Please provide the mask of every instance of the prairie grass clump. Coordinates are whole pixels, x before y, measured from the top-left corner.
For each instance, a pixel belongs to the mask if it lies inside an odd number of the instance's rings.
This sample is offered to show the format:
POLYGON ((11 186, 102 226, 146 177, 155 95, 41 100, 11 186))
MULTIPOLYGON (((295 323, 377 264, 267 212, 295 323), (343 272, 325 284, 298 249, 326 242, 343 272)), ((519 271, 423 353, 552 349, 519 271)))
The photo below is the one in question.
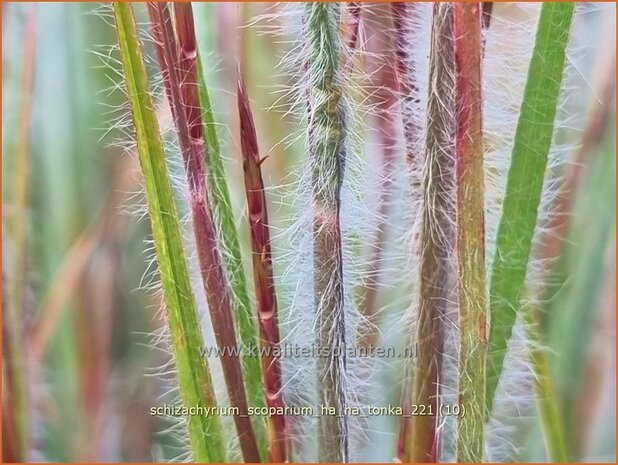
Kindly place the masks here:
MULTIPOLYGON (((599 297, 616 218, 604 219, 594 207, 614 195, 615 133, 611 130, 615 56, 599 50, 609 35, 593 24, 612 8, 560 2, 539 4, 310 2, 300 4, 152 3, 114 3, 97 11, 104 20, 92 41, 94 58, 103 62, 100 82, 82 82, 71 69, 86 58, 75 56, 62 65, 80 85, 68 89, 72 105, 89 89, 105 104, 92 118, 119 142, 108 147, 87 137, 78 104, 69 117, 80 143, 124 161, 95 183, 102 192, 110 191, 103 206, 87 203, 86 167, 97 170, 94 160, 75 165, 75 178, 62 176, 72 194, 43 196, 34 186, 60 188, 53 174, 71 157, 31 138, 32 128, 56 128, 42 112, 51 94, 38 88, 41 76, 51 72, 34 50, 47 47, 34 32, 34 14, 11 8, 8 25, 25 31, 6 51, 23 50, 21 98, 3 220, 4 348, 3 459, 10 460, 157 461, 187 459, 205 463, 242 461, 247 463, 390 461, 415 463, 614 459, 616 446, 602 432, 612 387, 607 367, 592 356, 613 340, 601 327, 614 315, 616 305, 599 297), (57 222, 78 225, 59 256, 52 254, 50 243, 65 244, 48 222, 58 210, 57 222), (58 424, 56 411, 74 397, 79 399, 65 426, 58 424), (116 212, 121 204, 148 220, 138 224, 116 212), (150 265, 137 258, 146 241, 150 265), (80 198, 80 208, 67 208, 70 198, 80 198), (593 54, 599 66, 581 66, 593 54), (157 376, 142 376, 154 364, 157 376), (585 97, 583 83, 595 83, 585 97), (586 120, 586 99, 593 100, 586 120)), ((49 27, 44 18, 59 5, 36 11, 41 35, 49 27)), ((76 37, 96 32, 74 21, 76 37)))

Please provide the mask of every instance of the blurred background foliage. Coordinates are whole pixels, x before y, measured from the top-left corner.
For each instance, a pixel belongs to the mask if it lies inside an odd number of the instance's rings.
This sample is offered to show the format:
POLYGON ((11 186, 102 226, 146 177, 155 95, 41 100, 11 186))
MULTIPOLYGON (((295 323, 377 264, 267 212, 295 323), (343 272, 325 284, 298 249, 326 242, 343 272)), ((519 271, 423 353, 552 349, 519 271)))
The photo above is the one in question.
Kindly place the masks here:
MULTIPOLYGON (((7 354, 17 349, 27 362, 21 389, 25 390, 30 441, 25 459, 60 461, 145 461, 171 459, 180 456, 180 440, 162 419, 149 415, 150 406, 160 404, 168 387, 155 368, 164 365, 168 357, 151 348, 151 334, 161 325, 155 314, 159 304, 157 295, 143 289, 149 265, 145 254, 148 226, 136 213, 141 181, 136 159, 111 143, 116 134, 107 132, 123 95, 113 91, 119 79, 100 60, 115 42, 115 31, 96 14, 96 4, 65 3, 3 4, 2 130, 3 264, 3 395, 7 389, 7 354), (10 312, 15 282, 24 294, 20 312, 10 312), (29 44, 35 46, 35 55, 25 53, 29 44), (28 90, 28 72, 35 82, 28 90), (19 268, 19 257, 25 257, 25 267, 19 268), (18 224, 28 226, 21 234, 18 224)), ((582 73, 585 90, 577 111, 592 121, 586 153, 578 160, 574 196, 565 213, 565 238, 551 286, 543 302, 543 326, 553 355, 554 380, 564 411, 567 428, 582 460, 615 461, 615 112, 614 103, 615 31, 598 37, 582 73), (595 77, 610 75, 611 84, 595 77)), ((240 156, 235 111, 235 65, 239 36, 262 149, 270 158, 263 166, 267 186, 288 184, 290 169, 303 155, 300 144, 289 143, 296 131, 294 118, 271 109, 290 104, 272 89, 287 83, 278 65, 287 38, 258 33, 259 28, 243 27, 255 16, 277 8, 271 4, 208 3, 195 5, 197 27, 226 152, 228 173, 241 236, 246 241, 240 156)), ((391 460, 396 422, 376 419, 378 432, 368 434, 372 460, 391 460)), ((542 438, 536 426, 521 432, 527 445, 521 460, 544 460, 542 438)), ((586 34, 606 23, 597 9, 586 6, 588 14, 575 33, 586 34)), ((271 205, 271 221, 277 228, 286 225, 286 205, 271 205)), ((3 397, 4 425, 14 405, 3 397)), ((394 373, 385 371, 382 383, 390 389, 394 373)), ((141 20, 146 22, 145 8, 138 7, 141 20)), ((366 34, 381 32, 367 27, 366 34)), ((512 14, 506 5, 502 14, 512 14)))

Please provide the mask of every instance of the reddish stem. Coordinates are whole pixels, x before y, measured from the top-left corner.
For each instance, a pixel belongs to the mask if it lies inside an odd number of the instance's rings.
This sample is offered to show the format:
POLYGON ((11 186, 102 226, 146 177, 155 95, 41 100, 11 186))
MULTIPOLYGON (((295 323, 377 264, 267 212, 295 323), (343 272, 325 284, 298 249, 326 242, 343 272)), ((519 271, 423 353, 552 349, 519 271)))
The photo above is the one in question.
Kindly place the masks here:
MULTIPOLYGON (((256 132, 251 108, 241 70, 239 68, 237 91, 245 187, 251 234, 253 272, 258 308, 258 314, 260 333, 261 357, 266 395, 266 403, 269 408, 281 408, 285 406, 282 391, 281 368, 279 359, 273 355, 280 342, 280 338, 277 317, 277 303, 274 283, 270 234, 266 198, 260 164, 265 160, 260 158, 256 132)), ((268 453, 269 461, 280 463, 287 461, 287 445, 286 418, 282 415, 274 415, 268 418, 268 428, 269 436, 268 453)))
POLYGON ((210 209, 206 183, 205 159, 208 155, 204 137, 197 76, 197 46, 191 4, 174 4, 177 40, 174 36, 169 10, 166 3, 151 2, 150 7, 154 35, 158 43, 157 50, 166 82, 166 88, 177 128, 188 184, 195 240, 203 285, 206 295, 214 333, 217 344, 221 350, 221 363, 231 405, 240 411, 234 419, 244 460, 248 462, 260 462, 256 437, 248 414, 248 406, 241 366, 237 353, 237 339, 231 305, 231 292, 218 247, 217 237, 210 209))
POLYGON ((485 218, 484 191, 481 70, 482 48, 481 2, 455 3, 454 12, 454 42, 456 71, 455 75, 456 85, 455 105, 456 125, 456 232, 457 275, 459 318, 459 403, 467 414, 458 418, 458 434, 457 457, 460 462, 480 462, 483 457, 485 413, 485 383, 488 325, 487 291, 485 263, 485 218))

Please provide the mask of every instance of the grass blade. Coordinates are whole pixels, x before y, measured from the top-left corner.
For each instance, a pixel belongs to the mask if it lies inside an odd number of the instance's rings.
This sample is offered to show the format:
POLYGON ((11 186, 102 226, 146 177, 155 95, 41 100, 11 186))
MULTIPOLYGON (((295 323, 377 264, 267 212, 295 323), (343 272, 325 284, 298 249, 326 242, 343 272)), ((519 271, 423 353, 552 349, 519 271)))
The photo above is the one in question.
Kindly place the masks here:
MULTIPOLYGON (((565 273, 563 268, 572 242, 568 240, 576 194, 595 190, 584 189, 583 181, 586 169, 594 166, 599 147, 610 124, 613 96, 615 89, 615 52, 600 61, 600 78, 593 90, 594 97, 584 128, 580 144, 573 156, 574 163, 568 167, 564 183, 546 228, 551 231, 553 237, 543 244, 539 255, 541 259, 562 258, 546 272, 552 279, 543 291, 541 303, 525 310, 531 347, 531 356, 534 368, 540 420, 545 439, 548 461, 563 463, 577 455, 579 437, 571 435, 574 440, 568 441, 571 423, 565 412, 576 410, 573 402, 565 410, 565 390, 556 388, 560 383, 554 377, 564 364, 558 359, 553 359, 552 352, 563 353, 554 346, 548 333, 561 325, 552 320, 554 314, 560 314, 560 321, 566 321, 569 307, 562 304, 560 297, 552 299, 559 290, 564 290, 567 278, 573 279, 572 273, 565 273), (561 255, 564 248, 568 253, 561 255), (554 323, 548 326, 548 319, 554 323), (560 308, 560 312, 551 311, 560 308)), ((577 379, 586 379, 598 387, 598 378, 584 375, 576 376, 571 371, 565 379, 574 392, 585 393, 586 417, 593 417, 587 413, 594 411, 589 400, 599 398, 597 390, 590 387, 580 388, 577 379)), ((580 320, 574 327, 578 336, 575 343, 577 353, 582 353, 581 347, 588 345, 580 340, 592 323, 582 325, 580 320)), ((605 249, 605 242, 594 240, 586 243, 598 243, 600 254, 594 254, 595 265, 605 249)), ((584 308, 577 300, 568 298, 569 303, 576 308, 584 308)), ((590 429, 583 425, 579 416, 575 419, 579 430, 590 429)), ((566 327, 559 330, 559 341, 564 339, 562 335, 570 333, 566 327)), ((599 295, 598 290, 591 286, 586 286, 591 295, 599 295)), ((585 260, 577 259, 578 269, 585 269, 585 260)), ((578 366, 573 362, 575 357, 569 356, 568 366, 578 366)), ((597 356, 591 365, 600 364, 597 356)), ((603 279, 591 278, 594 283, 603 279)), ((586 314, 593 313, 586 307, 586 314)), ((582 381, 581 385, 585 386, 587 381, 582 381)), ((586 299, 588 305, 592 299, 586 299)))
POLYGON ((549 151, 551 145, 553 130, 566 55, 566 50, 575 3, 544 3, 541 10, 534 49, 530 65, 516 133, 496 243, 496 251, 491 273, 490 294, 491 321, 488 360, 487 395, 486 399, 487 411, 491 412, 495 392, 502 369, 508 343, 520 304, 537 217, 549 151))
POLYGON ((310 56, 310 76, 311 86, 309 91, 310 113, 308 132, 310 165, 312 174, 313 232, 314 298, 317 331, 316 346, 329 350, 330 355, 318 358, 319 404, 328 409, 334 408, 337 415, 322 415, 319 419, 319 462, 346 462, 348 455, 347 420, 344 413, 346 404, 345 377, 345 324, 343 282, 343 265, 340 214, 340 197, 345 161, 345 138, 347 129, 342 101, 340 58, 341 48, 338 26, 340 18, 340 5, 335 3, 306 3, 308 43, 310 56))
POLYGON ((459 352, 459 401, 466 414, 458 417, 457 457, 459 462, 481 462, 483 458, 485 413, 485 383, 488 321, 485 258, 485 222, 483 152, 481 73, 482 51, 481 28, 481 2, 456 3, 454 7, 454 37, 456 74, 456 177, 458 293, 460 345, 459 352))
MULTIPOLYGON (((138 145, 138 151, 144 179, 149 207, 149 213, 167 310, 167 317, 178 374, 181 395, 184 405, 190 407, 215 407, 216 403, 211 377, 206 361, 199 353, 204 344, 197 308, 188 272, 188 265, 184 250, 180 228, 157 121, 148 87, 147 78, 131 4, 125 3, 113 3, 114 12, 126 83, 138 145)), ((188 428, 194 460, 200 462, 224 462, 226 458, 219 419, 215 416, 194 415, 187 418, 188 428)))
MULTIPOLYGON (((238 77, 238 101, 245 186, 252 243, 252 255, 254 282, 257 299, 261 347, 266 350, 261 356, 267 403, 268 408, 284 408, 282 385, 281 365, 278 358, 273 355, 280 342, 279 329, 277 318, 277 302, 274 283, 270 234, 266 198, 260 165, 264 159, 260 159, 257 137, 251 109, 243 77, 239 68, 238 77)), ((268 458, 270 462, 282 463, 287 461, 287 442, 286 419, 284 415, 274 415, 268 418, 268 458)))

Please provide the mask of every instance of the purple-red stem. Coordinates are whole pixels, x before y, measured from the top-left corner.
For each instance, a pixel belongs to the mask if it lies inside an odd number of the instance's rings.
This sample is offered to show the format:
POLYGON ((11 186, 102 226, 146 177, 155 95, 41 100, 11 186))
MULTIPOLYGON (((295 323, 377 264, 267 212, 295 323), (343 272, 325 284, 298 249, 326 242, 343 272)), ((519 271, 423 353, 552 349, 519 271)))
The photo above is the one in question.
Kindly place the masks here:
MULTIPOLYGON (((239 67, 237 92, 245 186, 251 235, 253 274, 257 300, 260 335, 260 345, 263 349, 261 355, 267 407, 279 409, 285 406, 282 389, 281 368, 279 359, 273 355, 280 342, 280 338, 277 317, 277 304, 273 274, 273 267, 267 205, 261 169, 261 163, 265 160, 260 158, 258 143, 253 117, 242 73, 239 67)), ((270 462, 282 463, 287 461, 287 444, 286 417, 282 415, 268 416, 268 458, 270 462)))
POLYGON ((232 353, 237 347, 236 331, 231 306, 231 291, 219 251, 215 228, 210 210, 206 182, 205 160, 208 155, 204 137, 197 74, 197 47, 191 4, 174 4, 177 40, 174 35, 167 3, 149 3, 159 58, 166 82, 165 86, 177 127, 188 184, 195 240, 202 279, 217 345, 222 349, 221 363, 231 405, 239 410, 239 415, 235 415, 234 419, 244 460, 253 463, 260 462, 257 441, 248 413, 248 406, 240 360, 237 355, 232 353))

